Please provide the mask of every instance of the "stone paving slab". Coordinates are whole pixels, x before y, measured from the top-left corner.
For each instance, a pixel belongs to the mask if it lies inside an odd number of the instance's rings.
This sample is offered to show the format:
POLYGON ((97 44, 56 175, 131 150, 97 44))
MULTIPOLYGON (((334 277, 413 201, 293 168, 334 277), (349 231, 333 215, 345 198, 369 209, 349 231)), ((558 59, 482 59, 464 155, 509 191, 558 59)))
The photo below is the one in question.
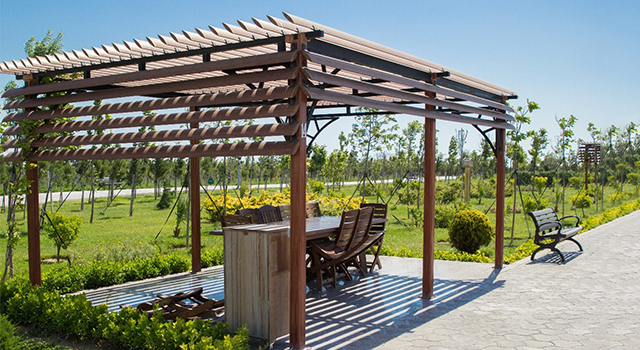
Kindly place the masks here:
MULTIPOLYGON (((436 261, 435 297, 430 301, 419 300, 421 284, 421 259, 385 258, 380 273, 321 292, 309 291, 307 302, 307 345, 313 349, 576 349, 640 349, 640 217, 640 212, 635 212, 576 237, 585 249, 580 253, 572 242, 565 242, 558 247, 565 253, 566 263, 562 264, 555 253, 540 252, 535 261, 523 260, 496 272, 487 264, 436 261)), ((274 344, 275 349, 286 348, 285 337, 274 344)))

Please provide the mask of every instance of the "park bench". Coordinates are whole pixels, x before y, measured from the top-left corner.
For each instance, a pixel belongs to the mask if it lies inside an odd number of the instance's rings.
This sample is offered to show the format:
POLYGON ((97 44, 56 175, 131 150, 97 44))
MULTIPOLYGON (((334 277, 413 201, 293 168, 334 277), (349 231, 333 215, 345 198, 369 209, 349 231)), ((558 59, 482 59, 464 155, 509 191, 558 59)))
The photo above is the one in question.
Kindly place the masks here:
POLYGON ((584 228, 580 225, 580 219, 577 215, 566 216, 559 219, 556 213, 552 208, 548 208, 536 211, 532 211, 528 213, 531 217, 535 225, 535 232, 534 243, 539 246, 531 255, 531 261, 535 258, 536 253, 546 248, 550 249, 558 254, 563 262, 565 262, 564 256, 556 247, 557 244, 565 240, 569 240, 578 245, 580 251, 583 251, 582 246, 573 237, 584 228), (576 221, 573 226, 564 226, 563 221, 567 219, 575 219, 576 221))

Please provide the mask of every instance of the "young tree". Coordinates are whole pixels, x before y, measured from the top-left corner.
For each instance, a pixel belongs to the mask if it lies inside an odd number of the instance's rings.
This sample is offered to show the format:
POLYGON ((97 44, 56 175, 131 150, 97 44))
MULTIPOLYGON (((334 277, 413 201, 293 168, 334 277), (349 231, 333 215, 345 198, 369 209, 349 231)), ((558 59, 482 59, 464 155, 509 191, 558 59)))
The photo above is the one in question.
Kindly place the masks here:
POLYGON ((67 216, 54 212, 48 214, 49 220, 45 219, 43 223, 43 229, 47 234, 48 237, 53 240, 57 248, 57 261, 60 261, 60 253, 61 249, 68 249, 68 248, 78 236, 80 230, 81 220, 77 215, 67 216))
POLYGON ((558 147, 561 152, 563 169, 562 184, 562 216, 564 216, 565 198, 566 176, 566 150, 571 149, 571 144, 574 139, 574 132, 572 129, 575 125, 577 118, 572 115, 568 118, 563 117, 559 119, 556 116, 556 121, 561 130, 561 133, 558 139, 558 147))

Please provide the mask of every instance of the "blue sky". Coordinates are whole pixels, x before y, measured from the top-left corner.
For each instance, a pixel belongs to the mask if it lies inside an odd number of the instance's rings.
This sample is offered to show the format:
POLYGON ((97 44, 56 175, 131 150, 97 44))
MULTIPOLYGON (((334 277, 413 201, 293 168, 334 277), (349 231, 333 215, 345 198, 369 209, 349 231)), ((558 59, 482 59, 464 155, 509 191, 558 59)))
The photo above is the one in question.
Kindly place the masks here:
MULTIPOLYGON (((251 17, 266 19, 266 14, 283 18, 280 12, 285 11, 449 67, 515 91, 520 97, 513 105, 524 105, 528 99, 538 102, 542 109, 533 113, 531 129, 546 128, 554 139, 560 133, 554 118, 573 115, 579 119, 575 130, 578 137, 588 139, 587 126, 590 121, 603 130, 611 125, 623 126, 631 122, 640 123, 640 113, 634 103, 640 96, 640 1, 404 1, 297 1, 167 1, 163 0, 143 1, 0 0, 0 61, 24 58, 24 43, 32 36, 41 39, 48 29, 64 33, 65 50, 85 48, 195 28, 222 27, 222 22, 234 23, 238 19, 250 21, 251 17)), ((321 138, 330 149, 337 147, 337 132, 350 130, 350 119, 333 125, 321 138)), ((444 152, 458 124, 438 122, 440 151, 444 152)), ((477 148, 480 136, 473 128, 464 127, 469 130, 468 148, 477 148)), ((12 76, 0 74, 0 83, 3 87, 12 76)), ((397 116, 403 126, 411 117, 397 116)))

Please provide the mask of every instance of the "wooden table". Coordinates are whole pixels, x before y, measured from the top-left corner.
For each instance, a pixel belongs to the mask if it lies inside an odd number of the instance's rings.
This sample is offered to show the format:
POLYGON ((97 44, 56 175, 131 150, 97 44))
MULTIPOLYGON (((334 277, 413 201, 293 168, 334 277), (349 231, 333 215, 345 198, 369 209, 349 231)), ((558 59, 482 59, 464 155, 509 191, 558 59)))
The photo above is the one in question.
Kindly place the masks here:
MULTIPOLYGON (((266 339, 271 343, 278 337, 288 334, 289 328, 290 245, 289 220, 274 223, 243 225, 224 228, 224 270, 225 316, 232 332, 246 323, 251 336, 266 339)), ((338 233, 341 217, 323 216, 306 219, 306 239, 311 240, 331 236, 338 233)), ((373 222, 386 222, 386 219, 374 219, 373 222)))

